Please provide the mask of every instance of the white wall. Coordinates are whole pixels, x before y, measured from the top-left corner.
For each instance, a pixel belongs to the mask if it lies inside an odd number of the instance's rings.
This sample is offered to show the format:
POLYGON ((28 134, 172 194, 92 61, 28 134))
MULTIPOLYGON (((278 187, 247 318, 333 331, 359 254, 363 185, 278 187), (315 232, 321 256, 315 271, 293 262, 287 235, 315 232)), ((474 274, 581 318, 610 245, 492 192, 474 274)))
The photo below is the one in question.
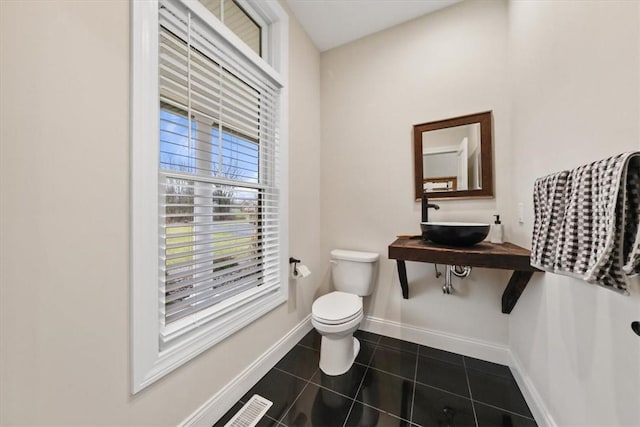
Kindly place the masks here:
POLYGON ((289 220, 290 254, 299 259, 314 272, 307 278, 290 282, 290 302, 297 301, 297 318, 301 319, 310 314, 312 301, 318 297, 319 287, 323 281, 323 276, 327 274, 327 266, 320 251, 319 243, 321 236, 321 212, 320 181, 321 177, 320 150, 321 117, 320 112, 320 54, 285 4, 281 2, 290 15, 290 43, 289 110, 289 166, 290 170, 289 189, 290 216, 289 220))
MULTIPOLYGON (((59 2, 0 2, 0 256, 0 425, 177 425, 309 314, 320 276, 310 276, 292 292, 293 299, 136 395, 130 396, 129 293, 129 3, 124 1, 59 2)), ((320 271, 319 237, 320 233, 319 110, 319 53, 292 17, 290 33, 290 173, 290 253, 304 260, 313 271, 320 271)))
MULTIPOLYGON (((530 244, 532 225, 532 185, 536 177, 596 160, 640 147, 639 113, 640 109, 640 3, 620 1, 576 2, 571 1, 531 2, 510 2, 509 10, 512 101, 512 160, 513 164, 511 213, 509 221, 511 238, 526 247, 530 244), (525 225, 514 226, 515 205, 519 200, 525 204, 525 225)), ((628 297, 573 279, 547 273, 535 275, 509 318, 509 342, 514 356, 519 360, 555 423, 562 426, 577 425, 640 426, 640 339, 630 330, 631 321, 640 319, 640 292, 628 297)))
POLYGON ((398 234, 419 234, 420 206, 414 199, 414 183, 412 125, 462 115, 493 110, 494 122, 494 157, 496 172, 496 198, 470 201, 440 201, 440 211, 432 211, 431 218, 437 220, 472 220, 488 222, 495 210, 502 212, 507 209, 510 141, 507 60, 507 3, 500 1, 490 2, 465 2, 326 52, 322 53, 322 195, 323 251, 326 255, 332 247, 374 251, 381 254, 380 273, 374 295, 367 300, 366 314, 389 321, 501 345, 508 344, 507 316, 501 313, 500 298, 509 276, 505 271, 475 269, 470 277, 462 282, 455 278, 456 296, 442 294, 443 277, 436 279, 431 264, 407 263, 410 299, 402 300, 395 262, 387 259, 387 247, 398 234))

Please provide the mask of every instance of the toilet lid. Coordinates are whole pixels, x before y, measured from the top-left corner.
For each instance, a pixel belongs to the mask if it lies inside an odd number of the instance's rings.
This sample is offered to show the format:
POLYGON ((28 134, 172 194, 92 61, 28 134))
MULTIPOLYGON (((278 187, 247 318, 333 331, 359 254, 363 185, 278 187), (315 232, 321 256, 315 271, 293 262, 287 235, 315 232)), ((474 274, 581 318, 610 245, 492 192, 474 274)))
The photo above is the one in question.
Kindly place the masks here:
POLYGON ((358 295, 337 291, 335 291, 321 297, 316 300, 312 306, 312 311, 313 317, 322 322, 330 324, 342 323, 350 320, 358 316, 362 310, 362 299, 358 295))

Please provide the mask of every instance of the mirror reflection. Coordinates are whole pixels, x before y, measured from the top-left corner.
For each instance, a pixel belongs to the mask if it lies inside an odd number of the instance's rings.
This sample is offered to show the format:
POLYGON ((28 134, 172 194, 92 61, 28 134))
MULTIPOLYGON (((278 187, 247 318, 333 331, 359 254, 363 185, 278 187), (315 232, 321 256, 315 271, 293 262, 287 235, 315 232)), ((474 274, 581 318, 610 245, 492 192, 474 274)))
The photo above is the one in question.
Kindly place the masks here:
POLYGON ((422 132, 423 164, 423 189, 428 192, 449 191, 482 189, 480 172, 481 166, 480 127, 479 123, 459 126, 426 132, 422 132))
POLYGON ((491 112, 487 112, 416 125, 414 127, 415 173, 416 199, 420 199, 423 191, 431 194, 431 198, 464 197, 493 197, 491 153, 491 112))

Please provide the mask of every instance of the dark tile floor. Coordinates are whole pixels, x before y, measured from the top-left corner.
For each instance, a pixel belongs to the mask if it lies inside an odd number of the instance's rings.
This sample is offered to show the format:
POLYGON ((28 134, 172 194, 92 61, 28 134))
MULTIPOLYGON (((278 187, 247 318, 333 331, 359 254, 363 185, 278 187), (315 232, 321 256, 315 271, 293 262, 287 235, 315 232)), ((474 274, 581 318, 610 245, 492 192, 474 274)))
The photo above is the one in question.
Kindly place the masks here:
POLYGON ((361 350, 352 368, 344 375, 332 377, 324 375, 318 367, 321 336, 314 330, 308 334, 229 411, 215 426, 223 426, 252 395, 258 394, 272 401, 273 405, 257 426, 322 426, 331 427, 354 426, 537 426, 532 415, 508 367, 363 331, 354 333, 361 343, 361 350))

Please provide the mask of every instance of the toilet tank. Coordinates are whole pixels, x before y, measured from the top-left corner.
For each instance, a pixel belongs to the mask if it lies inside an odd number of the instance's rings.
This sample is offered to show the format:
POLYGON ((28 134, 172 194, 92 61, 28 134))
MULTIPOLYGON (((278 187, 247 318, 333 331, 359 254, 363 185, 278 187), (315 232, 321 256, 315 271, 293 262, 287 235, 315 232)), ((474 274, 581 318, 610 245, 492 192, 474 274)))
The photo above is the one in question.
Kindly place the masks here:
POLYGON ((332 275, 334 286, 337 291, 347 292, 361 296, 368 296, 373 292, 373 288, 375 284, 375 274, 377 262, 380 255, 376 253, 337 249, 331 250, 332 275))

